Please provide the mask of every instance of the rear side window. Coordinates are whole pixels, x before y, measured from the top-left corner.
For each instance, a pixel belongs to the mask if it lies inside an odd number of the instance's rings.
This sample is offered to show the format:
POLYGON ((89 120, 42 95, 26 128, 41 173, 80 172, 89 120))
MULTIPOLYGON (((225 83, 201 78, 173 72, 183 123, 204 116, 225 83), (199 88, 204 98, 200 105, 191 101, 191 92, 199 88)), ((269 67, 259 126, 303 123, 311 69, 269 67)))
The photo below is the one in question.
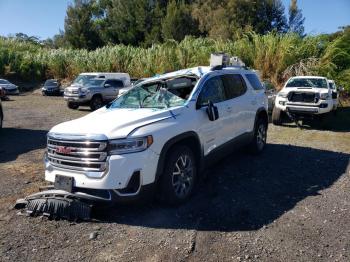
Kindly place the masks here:
POLYGON ((106 84, 110 84, 113 88, 119 88, 124 87, 123 82, 124 81, 118 80, 108 80, 107 79, 106 84))
POLYGON ((216 76, 211 78, 205 82, 199 97, 198 102, 199 105, 204 105, 208 104, 208 100, 214 103, 218 103, 223 101, 226 100, 225 93, 225 91, 223 83, 220 77, 216 76))
POLYGON ((260 81, 258 77, 256 76, 258 75, 252 74, 247 74, 245 75, 253 89, 258 90, 264 89, 263 86, 260 81))
POLYGON ((223 75, 221 76, 225 87, 227 99, 232 99, 238 97, 242 95, 246 92, 247 89, 244 81, 241 75, 237 74, 230 74, 228 75, 223 75))

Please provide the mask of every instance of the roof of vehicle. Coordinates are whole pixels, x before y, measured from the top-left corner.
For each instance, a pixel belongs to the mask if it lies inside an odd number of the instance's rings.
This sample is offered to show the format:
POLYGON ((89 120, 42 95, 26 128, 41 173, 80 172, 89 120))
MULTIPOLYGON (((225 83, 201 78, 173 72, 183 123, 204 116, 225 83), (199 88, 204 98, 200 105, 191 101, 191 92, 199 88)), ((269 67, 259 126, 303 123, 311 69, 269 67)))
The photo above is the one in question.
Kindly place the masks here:
POLYGON ((117 75, 130 75, 127 73, 111 72, 86 72, 84 73, 80 73, 80 75, 100 75, 105 74, 114 75, 112 74, 117 75))
POLYGON ((151 82, 158 79, 162 79, 186 75, 194 75, 200 78, 207 74, 213 72, 226 71, 237 71, 242 72, 257 73, 252 70, 247 69, 242 67, 233 66, 223 67, 222 69, 213 71, 212 67, 206 66, 199 66, 197 67, 189 68, 176 71, 167 73, 149 78, 146 79, 145 82, 151 82))

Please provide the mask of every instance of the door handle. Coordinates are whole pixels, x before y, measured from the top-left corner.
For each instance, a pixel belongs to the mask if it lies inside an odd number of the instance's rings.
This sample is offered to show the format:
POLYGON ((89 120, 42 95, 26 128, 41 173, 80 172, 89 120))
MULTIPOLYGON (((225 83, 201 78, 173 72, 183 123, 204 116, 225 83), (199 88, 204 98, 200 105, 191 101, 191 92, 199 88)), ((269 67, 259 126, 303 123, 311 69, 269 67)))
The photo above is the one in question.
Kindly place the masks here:
POLYGON ((232 111, 232 107, 227 107, 226 110, 227 112, 231 112, 232 111))
POLYGON ((256 105, 257 103, 257 101, 256 100, 252 100, 251 103, 252 105, 256 105))

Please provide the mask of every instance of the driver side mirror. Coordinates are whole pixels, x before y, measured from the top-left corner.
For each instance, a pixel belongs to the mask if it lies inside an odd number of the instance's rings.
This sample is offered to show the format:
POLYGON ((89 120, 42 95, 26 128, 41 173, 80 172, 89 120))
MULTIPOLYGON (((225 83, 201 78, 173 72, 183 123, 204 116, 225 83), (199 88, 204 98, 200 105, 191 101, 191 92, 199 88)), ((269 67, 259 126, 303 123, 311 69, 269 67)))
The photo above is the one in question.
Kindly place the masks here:
POLYGON ((219 117, 218 108, 214 105, 212 101, 209 101, 208 106, 206 109, 207 114, 210 121, 214 121, 218 119, 219 117))

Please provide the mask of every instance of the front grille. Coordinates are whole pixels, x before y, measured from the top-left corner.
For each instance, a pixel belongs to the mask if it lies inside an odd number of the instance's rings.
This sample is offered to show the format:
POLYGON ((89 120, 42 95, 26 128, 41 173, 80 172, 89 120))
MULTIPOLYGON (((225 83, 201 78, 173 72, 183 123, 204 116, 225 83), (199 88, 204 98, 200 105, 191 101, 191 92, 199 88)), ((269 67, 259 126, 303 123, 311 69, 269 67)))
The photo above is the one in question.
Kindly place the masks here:
POLYGON ((313 103, 317 103, 319 99, 317 95, 315 93, 299 92, 290 92, 288 96, 288 100, 291 102, 296 102, 313 103))
POLYGON ((48 159, 52 165, 60 168, 78 170, 78 171, 101 172, 105 170, 107 166, 107 141, 85 140, 66 140, 48 137, 47 147, 48 159))

